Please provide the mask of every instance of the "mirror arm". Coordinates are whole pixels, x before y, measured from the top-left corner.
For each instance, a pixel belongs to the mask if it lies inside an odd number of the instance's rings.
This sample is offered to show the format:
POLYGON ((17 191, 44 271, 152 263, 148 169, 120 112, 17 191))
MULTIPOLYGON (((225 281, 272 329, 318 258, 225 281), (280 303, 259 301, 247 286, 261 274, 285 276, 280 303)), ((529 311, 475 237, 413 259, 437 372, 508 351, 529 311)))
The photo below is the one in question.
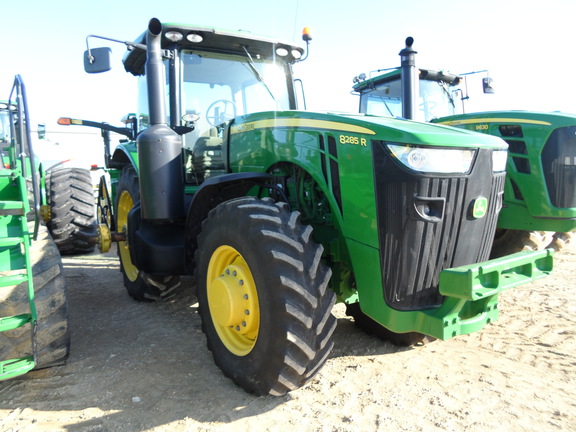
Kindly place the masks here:
POLYGON ((88 35, 86 38, 86 44, 88 53, 88 57, 91 64, 94 62, 94 58, 91 53, 91 50, 89 44, 89 38, 96 38, 106 40, 123 44, 132 49, 136 48, 146 50, 146 45, 133 42, 129 41, 124 41, 106 37, 95 35, 88 35))

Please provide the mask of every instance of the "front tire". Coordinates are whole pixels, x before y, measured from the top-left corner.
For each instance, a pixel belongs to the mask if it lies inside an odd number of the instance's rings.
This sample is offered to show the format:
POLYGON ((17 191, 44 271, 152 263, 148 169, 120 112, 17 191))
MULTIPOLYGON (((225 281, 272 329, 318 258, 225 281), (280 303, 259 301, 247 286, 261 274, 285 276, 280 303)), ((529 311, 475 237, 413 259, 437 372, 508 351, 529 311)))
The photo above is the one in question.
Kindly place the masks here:
POLYGON ((301 224, 298 212, 290 212, 285 203, 275 203, 270 199, 261 200, 249 197, 224 202, 211 211, 198 238, 196 280, 198 291, 199 311, 208 345, 216 363, 228 377, 247 391, 259 395, 282 395, 303 385, 310 380, 325 362, 333 346, 332 336, 337 320, 331 313, 336 295, 327 287, 332 271, 321 262, 322 248, 311 239, 312 227, 301 224))
MULTIPOLYGON (((124 284, 127 290, 129 295, 138 301, 154 301, 168 298, 174 294, 176 289, 180 286, 180 280, 178 276, 161 276, 151 275, 140 270, 133 264, 130 253, 130 246, 128 240, 118 243, 118 253, 120 260, 120 268, 123 275, 124 284)), ((124 168, 118 180, 116 206, 116 226, 119 232, 128 233, 128 215, 134 206, 140 199, 140 195, 138 178, 133 167, 129 166, 124 168)))

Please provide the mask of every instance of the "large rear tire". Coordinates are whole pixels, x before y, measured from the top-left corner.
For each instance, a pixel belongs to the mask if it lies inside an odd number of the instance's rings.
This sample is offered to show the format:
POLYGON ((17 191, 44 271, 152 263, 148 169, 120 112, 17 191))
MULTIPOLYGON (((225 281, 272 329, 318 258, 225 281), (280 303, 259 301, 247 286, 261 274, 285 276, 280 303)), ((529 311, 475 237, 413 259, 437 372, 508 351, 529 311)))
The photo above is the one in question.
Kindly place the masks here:
POLYGON ((47 226, 61 254, 65 255, 90 253, 94 251, 95 245, 91 240, 97 236, 97 225, 96 220, 94 190, 89 170, 78 168, 63 168, 48 172, 46 179, 46 185, 51 214, 50 220, 47 222, 47 226))
MULTIPOLYGON (((118 242, 118 253, 120 260, 120 266, 123 277, 124 283, 129 295, 138 301, 151 301, 162 300, 167 298, 174 294, 176 289, 180 286, 180 280, 178 276, 161 276, 151 275, 137 268, 133 263, 130 254, 130 246, 128 241, 118 242)), ((116 226, 119 232, 128 233, 128 215, 130 211, 140 199, 140 195, 138 178, 133 167, 127 166, 123 170, 118 181, 116 204, 116 226)))
POLYGON ((312 227, 300 223, 300 213, 289 211, 285 203, 275 203, 270 199, 263 200, 246 197, 222 203, 212 210, 203 224, 196 253, 196 283, 202 327, 216 363, 229 378, 247 391, 259 395, 282 395, 303 385, 310 380, 325 362, 333 346, 332 336, 337 320, 331 313, 336 295, 327 287, 332 271, 320 261, 323 248, 311 239, 312 227))
MULTIPOLYGON (((33 242, 29 252, 32 266, 36 308, 38 313, 36 338, 37 360, 35 369, 39 369, 64 364, 69 355, 70 341, 70 336, 68 324, 68 312, 67 289, 59 251, 49 234, 45 226, 41 225, 39 229, 37 240, 33 242)), ((30 324, 20 328, 0 333, 0 360, 12 359, 32 354, 32 332, 30 324)), ((27 291, 27 282, 15 286, 2 288, 0 300, 0 316, 11 316, 30 312, 27 291)))

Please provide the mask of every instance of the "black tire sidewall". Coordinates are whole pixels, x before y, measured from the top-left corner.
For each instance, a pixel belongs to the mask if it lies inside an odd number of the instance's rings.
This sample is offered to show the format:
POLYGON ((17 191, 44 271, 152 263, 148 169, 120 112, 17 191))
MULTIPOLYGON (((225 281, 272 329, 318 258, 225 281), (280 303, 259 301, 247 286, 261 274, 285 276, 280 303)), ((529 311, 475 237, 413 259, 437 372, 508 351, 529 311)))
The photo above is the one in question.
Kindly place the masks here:
MULTIPOLYGON (((119 207, 120 198, 123 192, 127 192, 133 201, 134 206, 139 202, 140 196, 138 178, 133 167, 129 166, 128 167, 124 167, 119 178, 116 192, 115 209, 116 225, 118 229, 122 229, 118 222, 118 218, 120 214, 119 207)), ((122 258, 120 252, 120 245, 118 245, 118 255, 120 262, 120 266, 123 277, 124 284, 130 296, 139 301, 144 301, 144 288, 140 270, 139 269, 137 278, 133 281, 127 276, 122 258)))
POLYGON ((97 227, 94 193, 90 171, 82 168, 61 168, 48 172, 46 179, 47 196, 52 214, 51 220, 46 224, 61 254, 66 255, 92 253, 96 246, 90 242, 90 238, 95 236, 97 227))

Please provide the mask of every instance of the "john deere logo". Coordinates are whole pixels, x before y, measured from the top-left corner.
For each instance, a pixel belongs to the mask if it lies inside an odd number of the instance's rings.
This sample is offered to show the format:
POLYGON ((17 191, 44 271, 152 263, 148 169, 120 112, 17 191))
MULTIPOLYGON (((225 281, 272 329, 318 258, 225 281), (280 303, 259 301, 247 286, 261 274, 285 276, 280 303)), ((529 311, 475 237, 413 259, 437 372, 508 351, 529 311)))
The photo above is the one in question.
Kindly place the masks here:
POLYGON ((472 210, 472 216, 477 219, 484 217, 487 212, 488 208, 488 202, 487 198, 481 196, 474 200, 472 210))

